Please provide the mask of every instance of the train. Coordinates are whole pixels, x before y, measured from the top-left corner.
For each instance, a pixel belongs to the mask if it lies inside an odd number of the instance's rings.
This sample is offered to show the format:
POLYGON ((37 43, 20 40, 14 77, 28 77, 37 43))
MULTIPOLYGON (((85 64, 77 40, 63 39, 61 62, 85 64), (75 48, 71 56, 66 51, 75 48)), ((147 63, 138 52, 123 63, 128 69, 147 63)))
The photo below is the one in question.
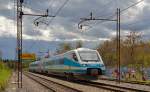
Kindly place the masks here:
POLYGON ((97 50, 95 50, 87 48, 76 48, 78 49, 71 50, 66 52, 62 54, 57 55, 47 58, 42 59, 39 61, 31 62, 33 63, 29 64, 29 71, 32 72, 41 73, 50 74, 54 74, 62 76, 71 77, 73 77, 85 79, 97 79, 99 75, 104 75, 106 70, 105 67, 104 63, 100 55, 97 50))

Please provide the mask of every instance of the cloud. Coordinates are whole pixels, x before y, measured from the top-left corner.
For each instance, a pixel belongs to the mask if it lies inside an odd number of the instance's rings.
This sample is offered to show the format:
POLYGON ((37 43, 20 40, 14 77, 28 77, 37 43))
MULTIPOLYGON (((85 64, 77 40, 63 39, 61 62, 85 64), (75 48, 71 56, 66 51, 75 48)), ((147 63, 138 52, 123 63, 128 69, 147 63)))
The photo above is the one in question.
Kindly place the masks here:
POLYGON ((14 21, 10 19, 5 18, 7 17, 1 16, 0 17, 0 37, 16 37, 16 33, 15 30, 16 26, 14 25, 14 21))
MULTIPOLYGON (((44 44, 43 48, 48 48, 49 44, 45 44, 45 43, 52 42, 54 43, 66 41, 73 42, 80 40, 90 43, 95 43, 100 41, 101 42, 105 40, 109 40, 110 38, 115 36, 116 28, 116 24, 112 22, 108 22, 94 21, 84 22, 85 26, 86 24, 85 30, 79 30, 78 28, 78 24, 80 20, 80 18, 90 18, 90 12, 92 12, 94 17, 99 18, 108 18, 116 13, 116 8, 120 8, 122 10, 140 0, 69 0, 69 1, 62 9, 59 13, 49 25, 50 26, 47 26, 41 23, 38 27, 33 24, 33 22, 37 17, 27 16, 23 16, 23 39, 28 41, 24 43, 25 48, 29 46, 26 45, 29 44, 33 42, 38 42, 37 47, 42 45, 39 44, 44 44)), ((144 0, 144 1, 137 5, 121 13, 121 25, 122 35, 123 35, 131 31, 135 31, 142 32, 147 35, 142 35, 146 37, 145 38, 149 39, 150 35, 149 28, 150 30, 149 24, 150 8, 149 3, 150 5, 150 0, 144 0)), ((11 39, 15 39, 16 37, 16 31, 14 23, 16 23, 16 15, 14 9, 14 1, 12 0, 1 0, 0 3, 0 36, 3 40, 4 37, 9 42, 13 41, 11 39)), ((23 7, 23 12, 25 13, 44 14, 46 9, 48 8, 49 9, 49 13, 50 15, 54 15, 61 6, 65 1, 66 0, 24 0, 23 7)), ((46 24, 48 22, 53 18, 48 17, 50 18, 43 18, 40 20, 46 20, 46 24)), ((8 48, 13 48, 9 51, 14 51, 14 46, 15 48, 16 44, 13 44, 13 46, 8 48)), ((115 15, 114 17, 110 17, 112 18, 116 18, 115 15)), ((93 45, 89 45, 90 48, 93 45)), ((59 44, 54 44, 57 45, 59 44)))

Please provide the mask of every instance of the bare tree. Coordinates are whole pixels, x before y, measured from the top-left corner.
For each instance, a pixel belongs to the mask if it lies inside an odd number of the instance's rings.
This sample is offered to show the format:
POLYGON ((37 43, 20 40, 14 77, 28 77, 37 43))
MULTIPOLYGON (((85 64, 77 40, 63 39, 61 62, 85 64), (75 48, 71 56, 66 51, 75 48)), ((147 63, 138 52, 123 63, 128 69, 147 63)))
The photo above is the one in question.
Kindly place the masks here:
POLYGON ((59 54, 60 54, 72 49, 72 48, 71 44, 67 43, 61 43, 59 47, 59 49, 57 49, 56 53, 59 54))

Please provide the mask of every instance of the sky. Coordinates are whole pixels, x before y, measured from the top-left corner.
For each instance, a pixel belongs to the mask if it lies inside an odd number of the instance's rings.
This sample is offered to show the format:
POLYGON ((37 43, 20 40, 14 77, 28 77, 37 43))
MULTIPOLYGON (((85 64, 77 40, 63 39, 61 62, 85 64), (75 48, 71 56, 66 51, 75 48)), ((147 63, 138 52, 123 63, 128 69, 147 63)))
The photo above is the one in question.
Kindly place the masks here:
MULTIPOLYGON (((23 16, 23 52, 33 52, 38 54, 39 51, 47 51, 48 48, 52 52, 59 48, 59 44, 65 42, 74 43, 79 40, 83 42, 83 46, 89 48, 95 48, 101 43, 114 37, 116 33, 116 23, 108 21, 87 21, 82 23, 83 27, 79 30, 78 25, 82 18, 90 18, 90 14, 92 11, 93 17, 97 18, 101 18, 116 19, 116 11, 118 7, 123 10, 138 2, 142 0, 24 0, 23 7, 23 12, 27 14, 45 14, 47 8, 49 11, 48 15, 56 15, 55 19, 51 17, 41 18, 37 21, 40 21, 38 26, 34 25, 34 20, 39 17, 33 16, 23 16)), ((0 0, 0 50, 4 59, 8 58, 9 59, 14 59, 16 54, 16 27, 16 0, 0 0)), ((144 40, 149 40, 150 36, 150 16, 150 0, 144 0, 136 5, 122 12, 121 13, 121 36, 126 36, 132 31, 139 32, 144 40)))

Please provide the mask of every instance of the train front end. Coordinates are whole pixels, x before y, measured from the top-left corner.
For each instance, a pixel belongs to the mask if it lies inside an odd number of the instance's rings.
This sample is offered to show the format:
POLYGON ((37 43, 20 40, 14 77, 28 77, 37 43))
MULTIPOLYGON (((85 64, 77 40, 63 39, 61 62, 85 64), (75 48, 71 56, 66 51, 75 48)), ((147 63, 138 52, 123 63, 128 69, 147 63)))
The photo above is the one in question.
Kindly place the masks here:
POLYGON ((79 61, 83 70, 84 71, 85 71, 87 76, 95 76, 104 75, 105 73, 105 67, 100 55, 99 54, 96 50, 80 49, 82 50, 79 50, 77 51, 79 59, 79 61))

